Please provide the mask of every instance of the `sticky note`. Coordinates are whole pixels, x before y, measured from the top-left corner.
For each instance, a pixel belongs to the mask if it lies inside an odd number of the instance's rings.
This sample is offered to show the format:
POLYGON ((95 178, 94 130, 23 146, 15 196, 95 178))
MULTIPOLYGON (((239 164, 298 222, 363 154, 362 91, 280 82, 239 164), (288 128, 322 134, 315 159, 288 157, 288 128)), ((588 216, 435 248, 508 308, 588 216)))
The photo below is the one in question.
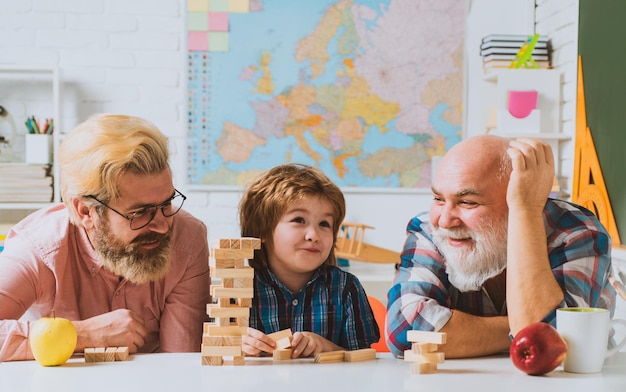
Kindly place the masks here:
POLYGON ((209 10, 209 0, 187 0, 187 11, 204 12, 208 12, 209 10))
POLYGON ((228 13, 224 12, 209 12, 208 17, 208 31, 222 31, 224 32, 229 31, 228 17, 228 13))
POLYGON ((225 32, 208 32, 209 40, 209 46, 208 44, 209 49, 208 50, 212 52, 225 52, 229 51, 229 34, 225 32))
POLYGON ((209 9, 210 11, 221 12, 227 12, 229 9, 229 5, 228 0, 210 0, 210 5, 209 9))
POLYGON ((188 12, 187 23, 187 31, 208 31, 209 20, 207 12, 188 12))
POLYGON ((228 12, 243 13, 248 13, 250 9, 250 4, 249 0, 229 0, 228 3, 228 12))
POLYGON ((193 50, 198 51, 208 51, 208 32, 190 31, 188 33, 188 50, 193 51, 193 50))

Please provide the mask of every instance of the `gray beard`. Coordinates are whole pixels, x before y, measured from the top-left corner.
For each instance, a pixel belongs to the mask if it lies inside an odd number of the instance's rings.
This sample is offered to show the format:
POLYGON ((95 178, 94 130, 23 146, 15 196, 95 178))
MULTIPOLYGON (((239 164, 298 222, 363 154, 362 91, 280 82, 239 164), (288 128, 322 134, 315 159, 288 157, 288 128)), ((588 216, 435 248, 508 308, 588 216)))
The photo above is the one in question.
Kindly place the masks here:
POLYGON ((165 276, 170 266, 170 232, 163 235, 155 233, 146 234, 137 237, 129 244, 124 244, 113 235, 106 217, 102 217, 91 238, 95 251, 99 255, 104 267, 111 272, 128 280, 133 283, 147 283, 165 276), (141 248, 141 244, 155 239, 162 242, 157 248, 146 251, 141 248))
POLYGON ((491 223, 481 225, 487 228, 478 232, 470 232, 458 229, 448 230, 439 228, 434 229, 433 238, 435 243, 446 262, 446 270, 450 283, 461 292, 479 291, 486 281, 500 274, 506 268, 507 242, 506 224, 495 224, 491 223), (447 241, 448 237, 457 238, 468 237, 468 233, 474 241, 474 246, 461 248, 450 246, 447 241))

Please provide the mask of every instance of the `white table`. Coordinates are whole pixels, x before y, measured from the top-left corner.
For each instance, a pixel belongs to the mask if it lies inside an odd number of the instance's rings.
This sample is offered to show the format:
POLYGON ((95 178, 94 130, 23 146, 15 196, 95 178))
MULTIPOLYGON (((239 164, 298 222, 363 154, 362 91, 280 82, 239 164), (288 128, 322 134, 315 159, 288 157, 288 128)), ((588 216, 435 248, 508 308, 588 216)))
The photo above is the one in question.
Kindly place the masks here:
POLYGON ((128 361, 107 363, 85 363, 82 358, 73 358, 61 367, 43 367, 33 361, 8 362, 0 363, 0 392, 40 391, 51 392, 146 391, 150 392, 167 391, 183 392, 190 391, 219 392, 242 391, 315 391, 319 392, 342 391, 426 391, 430 392, 443 391, 457 392, 476 391, 572 392, 626 391, 626 352, 620 352, 608 360, 602 372, 597 374, 585 375, 565 373, 559 368, 545 376, 539 377, 525 375, 514 367, 508 356, 500 356, 460 360, 446 360, 434 374, 411 374, 409 363, 381 353, 374 362, 316 364, 310 359, 274 361, 270 358, 255 359, 247 358, 244 366, 202 366, 199 353, 132 355, 128 361))

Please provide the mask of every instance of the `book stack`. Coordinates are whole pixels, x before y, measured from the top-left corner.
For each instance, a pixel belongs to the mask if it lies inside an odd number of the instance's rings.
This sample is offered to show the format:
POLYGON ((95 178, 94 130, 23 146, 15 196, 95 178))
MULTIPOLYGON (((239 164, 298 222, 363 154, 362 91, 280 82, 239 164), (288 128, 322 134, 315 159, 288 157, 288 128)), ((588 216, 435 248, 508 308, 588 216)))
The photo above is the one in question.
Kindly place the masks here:
POLYGON ((5 163, 0 163, 0 202, 5 203, 9 203, 13 202, 20 203, 47 202, 51 202, 53 197, 53 178, 51 174, 51 164, 45 164, 5 163))
MULTIPOLYGON (((483 61, 483 71, 488 72, 492 69, 510 68, 520 50, 528 41, 530 37, 526 35, 516 35, 492 34, 484 37, 481 42, 480 51, 483 61)), ((547 36, 539 36, 532 51, 531 56, 538 69, 547 69, 551 68, 551 49, 549 40, 547 36)), ((535 68, 527 63, 528 67, 520 67, 523 68, 535 68)))

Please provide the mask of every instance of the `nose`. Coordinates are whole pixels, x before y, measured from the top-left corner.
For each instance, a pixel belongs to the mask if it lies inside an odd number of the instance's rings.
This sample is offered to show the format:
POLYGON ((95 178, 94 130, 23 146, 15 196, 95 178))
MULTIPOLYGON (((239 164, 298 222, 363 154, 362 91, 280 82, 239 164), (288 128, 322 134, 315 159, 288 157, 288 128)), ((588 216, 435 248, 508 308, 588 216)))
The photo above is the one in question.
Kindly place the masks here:
POLYGON ((148 227, 151 231, 163 234, 170 230, 170 224, 172 217, 165 217, 161 208, 158 208, 152 220, 149 224, 148 227))
POLYGON ((307 241, 311 241, 316 242, 319 240, 319 236, 316 228, 312 226, 310 226, 307 230, 305 234, 305 240, 307 241))
POLYGON ((457 208, 453 205, 447 203, 443 205, 433 209, 434 213, 435 214, 431 214, 431 220, 434 226, 437 226, 446 229, 452 228, 458 226, 460 221, 457 208))

